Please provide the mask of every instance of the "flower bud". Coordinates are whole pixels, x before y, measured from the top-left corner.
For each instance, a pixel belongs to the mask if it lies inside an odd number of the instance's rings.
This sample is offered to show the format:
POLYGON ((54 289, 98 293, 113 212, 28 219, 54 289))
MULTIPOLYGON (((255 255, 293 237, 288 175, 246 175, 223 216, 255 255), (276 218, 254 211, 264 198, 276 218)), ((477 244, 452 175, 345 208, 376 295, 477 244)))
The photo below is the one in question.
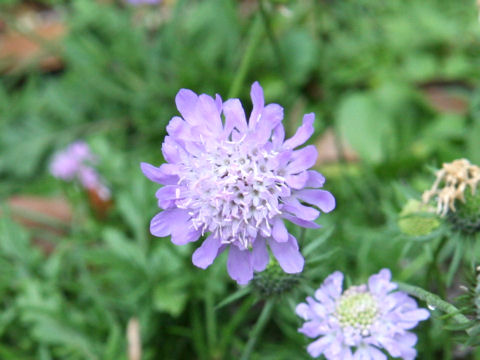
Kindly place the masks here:
POLYGON ((410 199, 405 205, 402 210, 398 221, 398 225, 403 234, 414 236, 425 236, 431 233, 440 226, 440 222, 434 214, 434 210, 433 208, 414 199, 410 199))
POLYGON ((278 262, 272 259, 269 263, 266 269, 262 272, 255 273, 252 283, 254 289, 263 297, 278 296, 289 292, 295 288, 300 281, 300 274, 289 274, 284 272, 279 265, 278 262))

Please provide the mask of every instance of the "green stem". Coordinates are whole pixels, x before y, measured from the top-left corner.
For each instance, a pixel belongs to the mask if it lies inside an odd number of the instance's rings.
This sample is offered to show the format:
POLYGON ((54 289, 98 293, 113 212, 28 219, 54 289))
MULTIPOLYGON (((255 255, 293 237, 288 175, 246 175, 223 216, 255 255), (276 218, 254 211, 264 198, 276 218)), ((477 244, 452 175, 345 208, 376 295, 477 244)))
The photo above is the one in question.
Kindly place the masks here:
POLYGON ((452 360, 452 344, 451 339, 449 336, 444 343, 443 346, 443 360, 452 360))
POLYGON ((446 244, 448 239, 447 236, 443 236, 437 246, 433 254, 431 262, 427 271, 427 282, 431 284, 435 284, 436 280, 439 280, 438 284, 438 289, 441 295, 444 296, 446 295, 446 291, 444 281, 443 273, 439 270, 437 260, 441 251, 446 244))
POLYGON ((263 33, 261 30, 261 20, 260 16, 256 16, 256 17, 250 31, 248 43, 241 63, 238 69, 229 91, 228 98, 234 98, 238 97, 241 88, 255 53, 255 51, 260 42, 263 33))
POLYGON ((251 290, 249 287, 245 287, 238 290, 232 294, 228 296, 218 304, 215 306, 215 310, 218 310, 231 303, 249 294, 251 290))
POLYGON ((205 286, 205 311, 206 319, 207 337, 207 341, 210 352, 211 355, 214 351, 216 336, 216 318, 215 313, 213 292, 209 286, 205 286))
POLYGON ((470 247, 470 251, 466 251, 466 259, 465 261, 470 267, 475 268, 479 261, 478 254, 480 254, 479 249, 480 251, 480 246, 478 249, 477 247, 479 243, 480 245, 480 233, 477 232, 477 234, 468 236, 464 241, 467 246, 470 247))
MULTIPOLYGON (((285 67, 284 65, 284 61, 281 49, 279 43, 275 37, 271 24, 270 18, 265 5, 264 0, 260 0, 259 5, 260 13, 262 17, 267 35, 268 38, 271 44, 281 72, 285 75, 284 72, 285 67)), ((284 75, 284 79, 288 79, 285 77, 284 75)))
POLYGON ((445 301, 438 296, 423 289, 415 286, 399 282, 397 282, 399 289, 426 302, 430 306, 432 306, 442 311, 452 317, 454 321, 461 325, 470 323, 469 319, 462 314, 461 314, 460 310, 453 305, 445 301))
POLYGON ((461 263, 465 253, 464 248, 463 239, 458 239, 461 241, 456 242, 455 247, 455 251, 446 275, 446 287, 450 287, 453 281, 453 279, 461 263))
MULTIPOLYGON (((397 282, 399 290, 403 291, 426 302, 430 306, 432 306, 444 312, 456 322, 460 325, 467 325, 471 323, 469 319, 461 313, 461 311, 453 305, 445 301, 438 296, 423 289, 415 286, 399 282, 397 282)), ((466 326, 465 330, 468 335, 472 335, 472 326, 466 326)), ((445 345, 451 346, 448 341, 445 345)))
POLYGON ((222 338, 219 345, 220 353, 221 355, 226 357, 225 353, 230 343, 233 338, 235 330, 241 323, 245 318, 255 302, 255 298, 253 296, 246 299, 239 308, 235 310, 235 312, 232 317, 226 325, 226 326, 222 328, 222 338))
POLYGON ((300 243, 303 244, 305 237, 306 232, 306 228, 301 228, 300 233, 300 243))
POLYGON ((203 335, 204 331, 203 332, 202 324, 199 311, 197 304, 194 304, 191 313, 191 319, 193 339, 193 345, 198 359, 203 360, 207 360, 208 349, 205 345, 205 343, 203 335))
POLYGON ((427 264, 431 261, 432 261, 430 255, 424 251, 410 263, 408 265, 400 274, 397 278, 405 281, 405 280, 409 279, 415 274, 416 274, 424 269, 427 264))
POLYGON ((251 332, 247 343, 241 356, 240 360, 246 360, 250 359, 251 354, 258 339, 260 335, 267 323, 269 319, 273 309, 274 305, 274 301, 270 299, 271 300, 267 300, 258 319, 251 332))

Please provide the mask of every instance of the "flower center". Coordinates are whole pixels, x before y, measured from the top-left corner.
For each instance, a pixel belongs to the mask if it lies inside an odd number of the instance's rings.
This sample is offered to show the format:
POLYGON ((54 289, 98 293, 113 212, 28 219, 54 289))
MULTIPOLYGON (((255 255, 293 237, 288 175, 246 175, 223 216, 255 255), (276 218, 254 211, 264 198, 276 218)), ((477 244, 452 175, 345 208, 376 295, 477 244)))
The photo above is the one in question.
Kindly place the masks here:
POLYGON ((289 196, 289 190, 275 160, 278 153, 272 150, 260 149, 240 141, 236 142, 222 142, 207 152, 200 152, 196 157, 188 159, 183 165, 183 175, 178 184, 185 186, 187 193, 183 199, 177 200, 177 207, 188 209, 191 216, 193 226, 203 232, 210 231, 221 239, 223 243, 237 243, 243 249, 249 248, 259 232, 263 237, 271 236, 271 219, 281 213, 279 199, 282 195, 289 196))
POLYGON ((367 291, 365 286, 352 286, 344 292, 337 302, 336 307, 336 315, 342 327, 351 327, 360 332, 361 336, 369 336, 369 329, 377 317, 378 313, 378 307, 377 300, 367 291))

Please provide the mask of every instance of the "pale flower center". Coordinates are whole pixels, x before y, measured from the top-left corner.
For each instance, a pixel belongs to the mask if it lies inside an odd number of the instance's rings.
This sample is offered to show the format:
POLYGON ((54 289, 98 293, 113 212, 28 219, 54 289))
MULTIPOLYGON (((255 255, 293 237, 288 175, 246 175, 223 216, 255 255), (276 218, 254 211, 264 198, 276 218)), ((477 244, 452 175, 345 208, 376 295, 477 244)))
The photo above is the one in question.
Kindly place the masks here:
POLYGON ((360 332, 361 336, 369 336, 369 331, 371 326, 378 316, 378 304, 376 299, 368 292, 364 286, 352 286, 343 293, 341 297, 337 300, 336 309, 336 316, 342 327, 350 327, 360 332))
POLYGON ((283 195, 289 195, 289 190, 275 160, 277 152, 263 150, 243 144, 241 140, 237 142, 224 142, 219 144, 212 150, 200 154, 184 163, 183 175, 178 184, 185 186, 188 192, 184 198, 177 201, 177 207, 187 209, 192 218, 192 225, 203 232, 208 231, 221 238, 223 243, 237 242, 243 248, 249 248, 256 237, 258 232, 265 237, 271 236, 271 219, 281 213, 279 199, 283 195))

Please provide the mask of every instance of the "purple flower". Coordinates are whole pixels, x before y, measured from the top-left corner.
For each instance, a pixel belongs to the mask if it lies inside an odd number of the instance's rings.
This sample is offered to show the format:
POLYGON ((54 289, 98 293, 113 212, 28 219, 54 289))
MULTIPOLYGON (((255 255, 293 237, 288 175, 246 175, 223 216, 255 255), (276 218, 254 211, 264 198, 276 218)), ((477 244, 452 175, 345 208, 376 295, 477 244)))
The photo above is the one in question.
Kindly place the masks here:
POLYGON ((61 180, 70 181, 77 180, 87 189, 95 190, 104 200, 110 198, 110 191, 102 182, 97 172, 93 166, 97 161, 96 157, 91 153, 90 149, 86 143, 82 141, 78 141, 71 144, 65 149, 54 156, 50 166, 50 171, 52 175, 61 180))
POLYGON ((268 246, 284 271, 288 273, 302 272, 304 262, 295 237, 287 232, 284 219, 303 227, 318 228, 314 221, 321 213, 316 209, 305 204, 310 204, 327 213, 335 208, 335 199, 328 191, 317 189, 323 186, 325 179, 320 173, 308 169, 316 163, 317 151, 312 144, 296 151, 313 133, 314 114, 304 115, 303 124, 292 138, 284 141, 283 108, 276 104, 265 105, 262 87, 255 81, 251 90, 253 109, 248 122, 239 99, 231 99, 223 102, 218 94, 215 99, 205 94, 199 96, 190 90, 181 89, 176 96, 176 106, 183 117, 173 117, 167 127, 167 135, 162 146, 162 151, 167 163, 157 167, 145 163, 141 164, 143 173, 152 181, 165 185, 157 191, 158 204, 163 210, 152 219, 150 229, 152 234, 159 237, 170 235, 174 244, 181 245, 198 240, 204 233, 210 233, 193 255, 193 264, 204 269, 210 266, 219 253, 229 248, 227 267, 229 275, 240 284, 246 284, 252 279, 254 271, 263 271, 269 262, 268 246))
POLYGON ((300 303, 296 309, 296 313, 306 321, 298 331, 311 338, 319 338, 308 346, 307 350, 312 357, 317 357, 323 354, 327 360, 386 360, 387 356, 379 349, 385 349, 392 357, 410 360, 416 358, 416 352, 414 348, 417 338, 415 334, 408 331, 413 328, 421 321, 429 318, 429 312, 425 309, 418 308, 416 302, 404 292, 396 291, 397 285, 391 281, 391 272, 387 269, 382 269, 379 273, 371 276, 366 284, 358 286, 353 286, 342 292, 343 273, 337 271, 329 276, 315 293, 315 299, 307 297, 307 303, 300 303))

